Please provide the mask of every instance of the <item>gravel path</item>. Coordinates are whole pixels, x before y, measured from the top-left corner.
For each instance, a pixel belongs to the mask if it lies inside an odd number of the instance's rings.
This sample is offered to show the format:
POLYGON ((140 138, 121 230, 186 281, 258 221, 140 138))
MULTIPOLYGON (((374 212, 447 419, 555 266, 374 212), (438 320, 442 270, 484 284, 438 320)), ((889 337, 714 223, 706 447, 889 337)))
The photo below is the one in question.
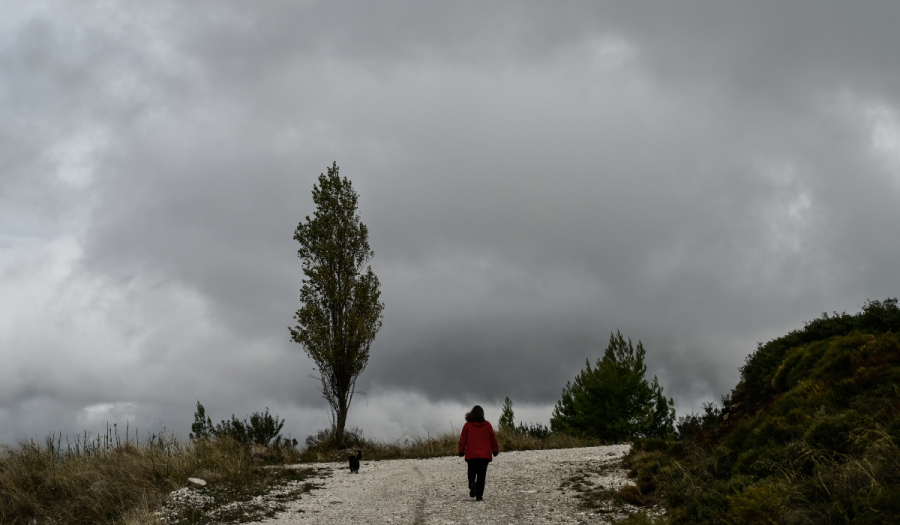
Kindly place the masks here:
POLYGON ((580 472, 605 470, 604 474, 590 476, 581 483, 615 489, 627 483, 624 470, 607 467, 617 463, 630 448, 628 444, 589 448, 506 452, 494 459, 488 468, 484 501, 478 502, 468 496, 466 466, 462 458, 450 457, 415 460, 363 461, 359 474, 350 474, 346 463, 316 464, 323 476, 315 482, 324 486, 288 504, 288 510, 277 517, 257 523, 292 525, 307 524, 327 525, 346 524, 478 524, 607 523, 606 515, 586 513, 578 509, 575 494, 565 483, 580 472))

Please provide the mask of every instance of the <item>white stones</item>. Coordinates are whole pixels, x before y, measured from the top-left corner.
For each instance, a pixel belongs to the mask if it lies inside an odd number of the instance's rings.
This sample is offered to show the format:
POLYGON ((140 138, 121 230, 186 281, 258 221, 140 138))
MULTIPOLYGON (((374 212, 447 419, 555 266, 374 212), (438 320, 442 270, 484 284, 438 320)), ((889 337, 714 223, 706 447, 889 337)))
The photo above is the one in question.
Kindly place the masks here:
POLYGON ((344 463, 318 464, 334 469, 323 481, 324 487, 287 504, 288 510, 265 524, 295 525, 308 524, 331 525, 361 523, 373 524, 418 523, 429 524, 458 523, 481 524, 526 523, 607 523, 607 516, 580 512, 576 492, 557 489, 577 471, 604 471, 590 476, 585 482, 596 481, 613 490, 627 483, 626 472, 613 467, 630 448, 628 444, 594 448, 504 452, 493 460, 488 468, 484 502, 477 502, 468 496, 465 462, 456 456, 419 460, 372 461, 359 475, 349 475, 344 463))
POLYGON ((204 480, 199 478, 188 478, 188 482, 192 485, 200 487, 206 486, 207 484, 208 483, 204 480))

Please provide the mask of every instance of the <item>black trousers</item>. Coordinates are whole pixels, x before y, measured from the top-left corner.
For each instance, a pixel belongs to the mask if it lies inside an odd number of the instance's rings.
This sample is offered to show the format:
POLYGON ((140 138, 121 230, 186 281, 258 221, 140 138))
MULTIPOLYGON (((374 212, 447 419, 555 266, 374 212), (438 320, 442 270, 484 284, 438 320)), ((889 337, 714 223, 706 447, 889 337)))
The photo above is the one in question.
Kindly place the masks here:
POLYGON ((467 475, 470 488, 474 483, 474 486, 476 497, 481 498, 484 492, 486 471, 491 459, 476 458, 472 459, 466 459, 467 465, 467 475))

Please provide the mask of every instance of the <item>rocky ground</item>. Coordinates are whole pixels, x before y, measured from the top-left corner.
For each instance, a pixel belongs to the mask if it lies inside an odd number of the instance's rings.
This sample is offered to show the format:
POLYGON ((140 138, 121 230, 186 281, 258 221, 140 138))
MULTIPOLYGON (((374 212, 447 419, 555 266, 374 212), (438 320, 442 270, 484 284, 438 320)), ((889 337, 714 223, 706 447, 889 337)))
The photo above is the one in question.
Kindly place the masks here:
POLYGON ((309 524, 325 525, 340 524, 506 524, 550 523, 569 524, 608 523, 614 518, 622 518, 630 509, 620 504, 590 509, 582 507, 579 495, 585 491, 616 490, 629 482, 624 471, 618 466, 622 456, 628 452, 629 444, 600 447, 501 453, 488 468, 484 501, 478 502, 468 496, 465 462, 461 458, 449 457, 415 460, 363 461, 359 474, 350 474, 346 463, 315 464, 318 479, 310 479, 318 488, 293 500, 282 503, 284 510, 273 517, 256 523, 292 525, 309 524))

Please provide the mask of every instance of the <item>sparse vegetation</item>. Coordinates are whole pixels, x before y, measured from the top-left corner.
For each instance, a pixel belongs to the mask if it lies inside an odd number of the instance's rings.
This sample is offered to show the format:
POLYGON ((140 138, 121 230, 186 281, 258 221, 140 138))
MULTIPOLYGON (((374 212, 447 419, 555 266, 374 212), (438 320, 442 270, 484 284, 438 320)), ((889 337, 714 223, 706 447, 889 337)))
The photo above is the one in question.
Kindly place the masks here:
MULTIPOLYGON (((500 433, 507 434, 507 437, 512 438, 511 434, 520 434, 519 438, 526 438, 528 437, 539 440, 545 440, 551 436, 551 429, 547 426, 540 423, 520 423, 516 426, 514 417, 513 404, 509 397, 506 397, 501 410, 501 415, 498 422, 498 429, 500 433)), ((555 439, 560 440, 559 435, 555 439)))
POLYGON ((285 422, 277 416, 271 416, 267 407, 264 413, 255 412, 250 417, 240 421, 232 414, 231 420, 224 420, 214 426, 210 417, 206 416, 204 406, 198 401, 190 436, 192 440, 230 438, 243 445, 262 447, 278 454, 284 448, 294 448, 298 443, 296 439, 292 440, 286 439, 280 434, 285 422))
MULTIPOLYGON (((185 486, 189 477, 200 477, 209 483, 209 490, 217 491, 232 498, 257 492, 280 482, 281 477, 272 475, 272 470, 258 468, 268 463, 296 461, 298 454, 282 450, 276 456, 259 447, 248 447, 229 438, 183 442, 164 431, 139 443, 131 439, 123 441, 104 436, 92 440, 82 436, 73 441, 52 437, 47 438, 44 443, 26 442, 16 447, 3 447, 0 457, 0 522, 5 524, 52 523, 86 524, 91 523, 152 523, 156 521, 151 511, 160 508, 170 492, 185 486)), ((200 523, 188 519, 178 523, 200 523)))
MULTIPOLYGON (((301 453, 301 461, 314 462, 345 461, 350 450, 363 450, 363 460, 381 460, 457 456, 459 437, 459 431, 453 431, 424 437, 418 436, 406 436, 394 441, 381 441, 365 437, 360 429, 349 429, 345 431, 345 449, 335 449, 329 430, 322 430, 317 435, 307 437, 305 449, 301 453)), ((547 433, 545 437, 536 437, 530 434, 513 431, 497 431, 497 438, 501 453, 516 450, 535 450, 597 446, 602 444, 599 440, 585 439, 567 435, 547 433)))
MULTIPOLYGON (((114 424, 104 435, 90 437, 86 434, 72 438, 51 435, 41 443, 31 441, 20 443, 18 447, 3 446, 0 450, 0 522, 7 524, 52 523, 80 524, 95 523, 159 523, 158 512, 172 491, 185 487, 192 476, 208 482, 202 490, 210 508, 226 501, 242 501, 304 478, 308 473, 268 468, 264 466, 298 462, 300 452, 279 434, 283 421, 264 412, 242 422, 243 433, 236 431, 232 421, 213 427, 199 402, 192 439, 187 442, 179 440, 167 430, 140 440, 126 429, 123 439, 114 424), (202 429, 196 424, 201 418, 205 422, 202 429)), ((167 523, 204 523, 206 507, 178 509, 167 516, 167 523)))
MULTIPOLYGON (((167 431, 138 442, 132 435, 120 440, 114 428, 106 435, 91 439, 84 435, 72 440, 52 436, 43 443, 27 442, 15 447, 4 447, 0 459, 0 522, 5 524, 54 523, 127 523, 135 525, 166 524, 234 523, 261 519, 279 510, 279 502, 299 496, 315 487, 309 480, 315 469, 277 467, 285 464, 347 460, 348 450, 336 448, 330 429, 308 437, 301 453, 278 433, 284 421, 265 412, 241 421, 246 432, 233 432, 236 417, 215 426, 198 401, 190 441, 181 441, 167 431), (207 487, 186 489, 191 476, 207 481, 207 487), (253 442, 254 429, 261 430, 268 447, 253 442), (271 493, 277 489, 267 505, 259 504, 260 497, 271 493), (234 502, 246 502, 242 506, 228 505, 234 502)), ((345 432, 344 445, 364 451, 364 460, 378 460, 456 456, 459 436, 457 431, 423 437, 413 436, 387 442, 367 438, 357 428, 345 432)), ((501 451, 586 447, 600 445, 600 441, 551 433, 542 425, 519 426, 543 430, 538 432, 512 430, 497 433, 501 451)))
POLYGON ((274 517, 280 511, 286 510, 285 504, 318 487, 310 479, 318 475, 318 469, 310 468, 301 469, 270 466, 268 467, 256 467, 251 471, 252 475, 242 479, 240 483, 217 483, 201 488, 184 488, 173 493, 159 514, 161 521, 167 524, 207 524, 240 523, 274 517))

